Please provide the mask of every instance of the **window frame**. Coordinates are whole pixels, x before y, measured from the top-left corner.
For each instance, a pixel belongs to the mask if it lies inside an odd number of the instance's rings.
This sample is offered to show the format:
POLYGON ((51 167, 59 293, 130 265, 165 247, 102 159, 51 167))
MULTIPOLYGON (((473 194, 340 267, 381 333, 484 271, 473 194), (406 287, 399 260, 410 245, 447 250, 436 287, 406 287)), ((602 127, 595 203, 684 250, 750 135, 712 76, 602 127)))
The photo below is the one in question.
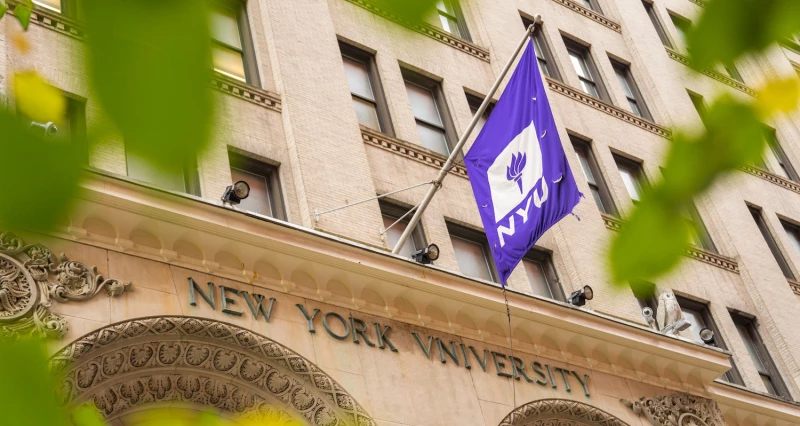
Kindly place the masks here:
POLYGON ((597 93, 597 97, 585 92, 581 86, 579 90, 588 96, 609 103, 613 104, 610 98, 602 77, 591 53, 591 46, 578 41, 563 35, 563 39, 571 64, 572 62, 572 53, 576 54, 580 59, 582 64, 591 78, 581 77, 579 73, 575 69, 573 64, 573 70, 578 80, 582 82, 586 81, 596 88, 597 93))
POLYGON ((200 186, 198 165, 197 160, 195 155, 188 156, 182 161, 181 168, 182 179, 184 188, 181 192, 162 186, 155 182, 146 180, 131 176, 129 159, 130 155, 128 148, 128 144, 124 143, 125 147, 126 167, 126 176, 131 179, 151 187, 173 192, 179 192, 200 197, 202 195, 200 186))
POLYGON ((777 134, 777 130, 772 128, 767 128, 767 133, 766 137, 768 148, 773 154, 779 165, 784 171, 787 177, 787 179, 796 182, 800 182, 800 176, 789 159, 786 153, 783 149, 777 134))
POLYGON ((668 48, 673 49, 675 44, 670 39, 661 19, 659 16, 654 2, 646 0, 642 0, 643 5, 658 36, 664 46, 668 48))
POLYGON ((340 39, 338 42, 342 58, 348 58, 355 61, 364 63, 375 100, 373 101, 356 94, 351 91, 351 96, 372 104, 375 106, 380 128, 380 132, 390 136, 395 136, 394 128, 392 122, 387 100, 383 87, 374 53, 369 52, 342 41, 340 39))
POLYGON ((526 29, 531 25, 535 25, 535 29, 533 33, 533 41, 538 64, 541 71, 544 76, 558 81, 562 81, 561 75, 550 45, 544 32, 544 27, 542 23, 534 23, 534 20, 524 15, 520 15, 522 22, 526 29))
POLYGON ((645 174, 642 162, 635 160, 616 152, 612 152, 613 157, 624 186, 634 205, 638 203, 642 200, 634 200, 630 195, 622 177, 622 171, 624 170, 630 173, 634 178, 634 182, 637 186, 640 193, 640 199, 643 195, 645 190, 649 185, 649 182, 645 174))
POLYGON ((255 158, 255 156, 243 150, 230 146, 228 148, 228 163, 230 169, 238 169, 242 171, 264 177, 268 185, 270 206, 272 211, 271 214, 263 214, 266 216, 285 221, 287 220, 286 207, 279 174, 280 165, 263 159, 255 158))
POLYGON ((770 230, 762 208, 747 203, 747 207, 765 241, 769 248, 776 262, 786 279, 796 280, 796 275, 789 262, 789 260, 778 244, 778 242, 771 230, 770 230))
POLYGON ((457 35, 450 32, 443 28, 441 29, 453 36, 469 42, 473 41, 466 23, 465 16, 458 0, 442 0, 449 2, 453 9, 452 13, 439 8, 439 2, 436 3, 437 15, 441 21, 442 15, 455 21, 458 28, 459 34, 457 35))
MULTIPOLYGON (((635 81, 630 64, 627 64, 619 60, 609 57, 612 67, 617 75, 618 79, 624 79, 633 97, 634 98, 629 97, 625 92, 625 96, 629 104, 634 103, 639 108, 640 115, 633 111, 633 108, 630 108, 632 113, 647 120, 654 121, 641 91, 635 81), (618 74, 619 71, 622 75, 618 74)), ((623 86, 623 88, 623 94, 625 91, 623 86)))
POLYGON ((597 0, 575 0, 575 2, 581 6, 600 14, 603 14, 602 8, 597 0), (588 7, 585 3, 589 3, 588 7))
POLYGON ((699 239, 701 240, 701 244, 699 248, 706 251, 714 253, 719 253, 711 235, 703 220, 697 207, 694 201, 687 204, 686 209, 699 239))
MULTIPOLYGON (((233 12, 237 22, 240 39, 242 46, 241 50, 211 37, 211 43, 216 43, 226 48, 238 51, 242 54, 243 66, 245 73, 245 83, 251 86, 261 88, 260 78, 251 28, 249 22, 247 11, 247 3, 241 0, 213 0, 210 6, 229 10, 233 12)), ((240 81, 240 79, 221 72, 214 70, 217 74, 240 81)))
MULTIPOLYGON (((524 262, 537 263, 541 265, 551 294, 551 300, 566 302, 566 296, 553 261, 552 251, 534 247, 526 253, 522 260, 524 262)), ((533 288, 531 285, 531 290, 533 293, 533 288)))
MULTIPOLYGON (((392 220, 393 223, 409 212, 413 207, 402 205, 392 200, 380 199, 379 202, 379 206, 382 218, 386 217, 392 220)), ((412 252, 424 248, 428 245, 422 221, 419 221, 411 233, 411 242, 413 247, 412 252), (417 242, 420 242, 422 245, 418 247, 417 242)), ((399 223, 409 224, 411 216, 410 214, 399 223)), ((394 249, 389 244, 388 238, 385 238, 385 242, 389 250, 394 249)))
POLYGON ((67 103, 66 113, 70 128, 70 142, 80 150, 80 158, 89 165, 89 149, 88 145, 86 113, 87 99, 64 91, 67 103))
POLYGON ((687 48, 687 35, 689 30, 691 30, 693 24, 691 20, 675 13, 671 11, 667 11, 674 27, 678 33, 679 37, 678 37, 684 50, 688 49, 687 48))
POLYGON ((595 181, 594 188, 592 183, 586 179, 588 185, 590 189, 597 189, 602 205, 597 207, 601 212, 615 217, 619 217, 619 212, 604 175, 601 171, 595 155, 592 148, 592 143, 588 140, 573 134, 569 133, 569 138, 581 166, 583 168, 581 157, 581 152, 586 160, 587 166, 591 172, 595 181))
POLYGON ((447 153, 441 153, 431 150, 431 152, 447 157, 451 152, 457 141, 457 134, 447 102, 442 87, 442 81, 431 78, 414 71, 401 67, 401 74, 403 78, 404 84, 411 84, 431 92, 433 95, 434 102, 442 122, 442 126, 430 122, 414 115, 410 100, 409 105, 416 123, 424 126, 431 127, 444 131, 447 153))
MULTIPOLYGON (((485 97, 477 95, 465 90, 465 95, 467 99, 468 104, 473 117, 477 112, 485 97)), ((484 112, 484 117, 487 122, 496 104, 495 100, 491 100, 487 108, 484 112)), ((481 132, 475 132, 476 137, 481 132)), ((476 125, 476 130, 478 130, 476 125)), ((480 131, 483 127, 482 125, 480 131)))
POLYGON ((739 82, 740 83, 744 84, 744 80, 735 64, 731 63, 732 64, 723 64, 722 66, 725 71, 729 77, 739 82))
MULTIPOLYGON (((500 285, 499 274, 496 269, 488 241, 484 232, 476 230, 466 226, 457 224, 446 220, 446 225, 450 239, 457 238, 481 246, 490 277, 490 281, 500 285)), ((480 279, 480 278, 469 276, 460 270, 456 255, 456 265, 459 267, 458 272, 473 279, 480 279)), ((454 255, 456 249, 453 247, 454 255)))
POLYGON ((657 287, 654 283, 638 280, 633 282, 629 282, 629 286, 641 309, 647 308, 651 309, 655 318, 657 311, 658 302, 656 294, 657 294, 657 287), (648 290, 653 290, 650 292, 639 290, 646 286, 648 290))
POLYGON ((707 105, 704 96, 692 91, 687 89, 686 91, 695 109, 704 125, 705 125, 707 114, 707 105))
MULTIPOLYGON (((767 375, 776 392, 775 396, 787 400, 791 400, 791 395, 787 387, 783 378, 758 331, 758 324, 756 318, 748 314, 734 310, 730 310, 731 317, 735 325, 739 326, 745 329, 752 344, 754 350, 767 371, 761 373, 748 351, 748 356, 753 363, 755 368, 759 375, 767 375)), ((745 347, 749 343, 743 341, 745 347)), ((740 333, 738 329, 736 333, 740 333)))
POLYGON ((51 12, 60 14, 69 18, 76 19, 79 17, 77 4, 77 0, 60 0, 60 10, 58 11, 54 10, 50 5, 48 5, 41 1, 33 0, 34 6, 44 9, 51 12))
POLYGON ((792 242, 792 246, 793 246, 796 254, 800 257, 800 226, 795 222, 783 217, 779 216, 779 220, 786 233, 788 238, 792 239, 792 235, 797 242, 797 243, 792 242))

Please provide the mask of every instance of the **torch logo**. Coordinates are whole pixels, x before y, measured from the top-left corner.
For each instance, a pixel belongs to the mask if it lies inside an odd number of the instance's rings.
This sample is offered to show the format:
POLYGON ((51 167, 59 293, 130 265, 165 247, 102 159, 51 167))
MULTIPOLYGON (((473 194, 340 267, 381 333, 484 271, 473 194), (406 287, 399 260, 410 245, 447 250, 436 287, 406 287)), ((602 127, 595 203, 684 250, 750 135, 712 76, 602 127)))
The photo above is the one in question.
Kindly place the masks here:
POLYGON ((520 193, 523 193, 522 180, 522 173, 526 164, 527 157, 525 153, 519 152, 515 155, 512 154, 511 164, 507 168, 506 176, 508 181, 514 181, 518 185, 520 193))

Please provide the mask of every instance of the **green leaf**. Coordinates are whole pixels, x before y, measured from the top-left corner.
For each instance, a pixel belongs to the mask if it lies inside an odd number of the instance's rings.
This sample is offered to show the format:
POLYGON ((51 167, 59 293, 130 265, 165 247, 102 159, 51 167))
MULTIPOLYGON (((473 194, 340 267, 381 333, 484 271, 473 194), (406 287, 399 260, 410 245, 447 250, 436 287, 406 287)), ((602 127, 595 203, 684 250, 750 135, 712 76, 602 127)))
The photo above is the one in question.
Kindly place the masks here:
POLYGON ((0 156, 4 164, 0 169, 0 192, 6 197, 0 205, 0 220, 6 228, 21 229, 47 230, 64 217, 76 193, 83 160, 74 146, 50 139, 45 139, 42 129, 28 127, 28 123, 23 123, 6 111, 0 110, 0 156))
POLYGON ((13 12, 15 16, 18 19, 24 30, 28 29, 31 14, 33 10, 33 5, 32 0, 21 0, 15 7, 13 12))
POLYGON ((371 2, 381 9, 398 18, 411 24, 419 24, 427 21, 427 18, 432 17, 436 7, 437 0, 405 0, 401 1, 393 0, 366 0, 371 2))
POLYGON ((8 9, 8 6, 5 0, 0 0, 0 18, 2 18, 4 16, 8 9))
POLYGON ((34 71, 25 71, 14 75, 14 83, 15 95, 18 111, 33 120, 44 123, 51 121, 59 121, 64 116, 64 112, 66 108, 66 100, 62 92, 49 84, 34 71))
POLYGON ((106 423, 100 411, 92 404, 84 404, 75 408, 72 413, 72 421, 75 426, 106 426, 106 423))
POLYGON ((209 139, 213 108, 213 97, 210 86, 212 72, 208 13, 205 2, 194 0, 86 0, 83 7, 89 48, 88 65, 98 98, 123 134, 128 152, 138 157, 149 159, 154 165, 167 168, 176 166, 205 146, 209 139))
POLYGON ((39 341, 24 339, 17 341, 0 340, 0 365, 4 365, 2 384, 0 388, 0 410, 3 414, 3 426, 24 426, 35 425, 68 426, 68 416, 53 390, 57 388, 56 382, 48 372, 48 360, 44 344, 39 341))

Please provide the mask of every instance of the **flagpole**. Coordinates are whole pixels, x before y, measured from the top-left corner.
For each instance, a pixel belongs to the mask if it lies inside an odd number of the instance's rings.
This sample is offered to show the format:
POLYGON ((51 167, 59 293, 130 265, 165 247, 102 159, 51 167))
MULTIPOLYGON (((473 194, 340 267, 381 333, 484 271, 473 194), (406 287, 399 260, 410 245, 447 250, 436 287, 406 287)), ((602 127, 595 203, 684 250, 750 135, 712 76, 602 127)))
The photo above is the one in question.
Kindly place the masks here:
POLYGON ((422 215, 430 203, 435 194, 441 187, 444 179, 453 165, 457 157, 480 119, 490 104, 491 100, 519 54, 532 36, 536 26, 541 20, 541 15, 536 15, 534 19, 534 23, 528 27, 525 34, 480 106, 474 115, 466 130, 452 150, 447 160, 441 169, 437 177, 432 183, 431 187, 426 194, 392 251, 393 254, 398 254, 420 220, 422 215))

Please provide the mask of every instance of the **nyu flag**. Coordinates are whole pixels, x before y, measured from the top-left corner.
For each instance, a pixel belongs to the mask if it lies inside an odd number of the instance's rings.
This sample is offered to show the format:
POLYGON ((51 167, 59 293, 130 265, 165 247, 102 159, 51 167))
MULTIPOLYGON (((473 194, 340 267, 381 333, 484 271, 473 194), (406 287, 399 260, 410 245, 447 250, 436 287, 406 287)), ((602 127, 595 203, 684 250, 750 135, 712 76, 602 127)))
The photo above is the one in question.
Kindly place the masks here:
POLYGON ((572 211, 581 197, 570 169, 558 135, 534 51, 533 43, 530 41, 505 90, 480 134, 464 159, 494 260, 503 286, 513 270, 544 232, 572 211))

